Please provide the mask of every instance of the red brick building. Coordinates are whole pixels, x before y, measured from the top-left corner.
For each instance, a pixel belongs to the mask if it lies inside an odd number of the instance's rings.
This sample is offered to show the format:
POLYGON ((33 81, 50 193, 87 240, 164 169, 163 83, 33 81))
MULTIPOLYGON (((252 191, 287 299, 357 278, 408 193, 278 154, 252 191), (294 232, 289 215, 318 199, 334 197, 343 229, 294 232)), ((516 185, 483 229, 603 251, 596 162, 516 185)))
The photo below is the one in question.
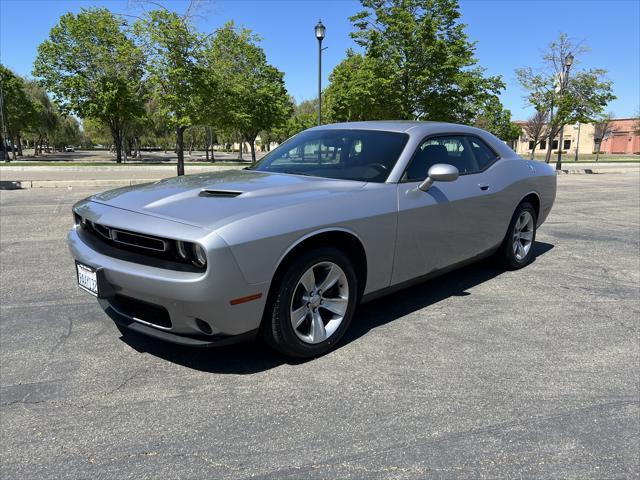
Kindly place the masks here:
POLYGON ((606 138, 602 142, 600 149, 602 152, 610 154, 625 154, 640 153, 640 135, 638 122, 638 118, 629 118, 625 119, 616 119, 612 120, 612 133, 606 138))

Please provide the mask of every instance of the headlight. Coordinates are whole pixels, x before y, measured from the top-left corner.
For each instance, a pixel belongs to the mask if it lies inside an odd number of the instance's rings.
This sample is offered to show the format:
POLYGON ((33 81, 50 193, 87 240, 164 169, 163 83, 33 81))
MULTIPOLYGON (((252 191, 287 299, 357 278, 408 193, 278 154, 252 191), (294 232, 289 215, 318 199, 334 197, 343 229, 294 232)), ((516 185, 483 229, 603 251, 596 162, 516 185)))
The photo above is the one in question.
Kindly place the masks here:
POLYGON ((180 241, 176 241, 176 250, 178 254, 178 255, 181 259, 186 260, 188 259, 188 252, 187 247, 184 242, 180 241))
POLYGON ((205 249, 200 244, 176 240, 174 246, 175 257, 181 261, 190 263, 200 268, 204 268, 207 262, 205 249))
POLYGON ((204 249, 201 245, 197 244, 193 244, 193 262, 196 266, 200 267, 204 267, 206 264, 206 254, 204 249))

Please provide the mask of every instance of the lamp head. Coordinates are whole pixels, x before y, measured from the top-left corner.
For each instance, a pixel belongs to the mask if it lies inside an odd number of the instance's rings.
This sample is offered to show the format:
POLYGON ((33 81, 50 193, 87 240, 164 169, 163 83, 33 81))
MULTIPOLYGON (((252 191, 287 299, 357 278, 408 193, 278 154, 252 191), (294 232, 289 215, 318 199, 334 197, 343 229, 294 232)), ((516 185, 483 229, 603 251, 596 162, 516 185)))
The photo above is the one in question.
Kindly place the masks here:
POLYGON ((324 25, 321 20, 319 20, 314 29, 316 38, 320 41, 324 39, 326 27, 324 25))
POLYGON ((566 56, 565 60, 565 64, 568 68, 569 67, 572 65, 574 58, 574 56, 570 53, 566 56))

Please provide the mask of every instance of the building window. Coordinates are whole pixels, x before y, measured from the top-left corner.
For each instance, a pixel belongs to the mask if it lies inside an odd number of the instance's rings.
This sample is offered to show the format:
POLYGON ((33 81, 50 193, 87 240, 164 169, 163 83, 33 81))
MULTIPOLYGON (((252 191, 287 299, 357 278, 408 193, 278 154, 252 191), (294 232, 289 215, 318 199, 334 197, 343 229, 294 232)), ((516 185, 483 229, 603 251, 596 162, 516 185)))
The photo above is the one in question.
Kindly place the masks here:
POLYGON ((534 146, 534 141, 530 140, 532 141, 529 141, 529 145, 528 149, 531 150, 533 150, 534 146))
POLYGON ((558 149, 558 140, 553 140, 552 147, 553 150, 558 149))
POLYGON ((564 140, 563 143, 563 149, 566 150, 570 149, 571 144, 571 140, 564 140))
POLYGON ((547 144, 546 140, 542 140, 540 143, 540 149, 542 150, 546 150, 547 146, 547 144))

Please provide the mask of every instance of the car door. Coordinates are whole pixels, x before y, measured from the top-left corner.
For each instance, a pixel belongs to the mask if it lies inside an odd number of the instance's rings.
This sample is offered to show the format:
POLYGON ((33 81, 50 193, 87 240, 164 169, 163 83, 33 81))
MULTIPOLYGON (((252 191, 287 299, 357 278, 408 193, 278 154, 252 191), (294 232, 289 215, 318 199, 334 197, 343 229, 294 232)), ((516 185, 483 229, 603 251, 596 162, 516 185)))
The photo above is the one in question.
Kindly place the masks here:
POLYGON ((439 270, 477 256, 493 246, 495 225, 491 209, 491 173, 486 169, 499 157, 480 140, 462 135, 438 135, 424 140, 416 151, 402 180, 398 185, 398 227, 392 283, 395 284, 439 270), (426 193, 418 189, 418 185, 425 179, 429 168, 436 163, 447 163, 457 167, 461 175, 453 182, 435 182, 426 193), (488 153, 473 151, 484 147, 488 148, 488 153), (481 153, 488 156, 483 159, 479 158, 481 153))

